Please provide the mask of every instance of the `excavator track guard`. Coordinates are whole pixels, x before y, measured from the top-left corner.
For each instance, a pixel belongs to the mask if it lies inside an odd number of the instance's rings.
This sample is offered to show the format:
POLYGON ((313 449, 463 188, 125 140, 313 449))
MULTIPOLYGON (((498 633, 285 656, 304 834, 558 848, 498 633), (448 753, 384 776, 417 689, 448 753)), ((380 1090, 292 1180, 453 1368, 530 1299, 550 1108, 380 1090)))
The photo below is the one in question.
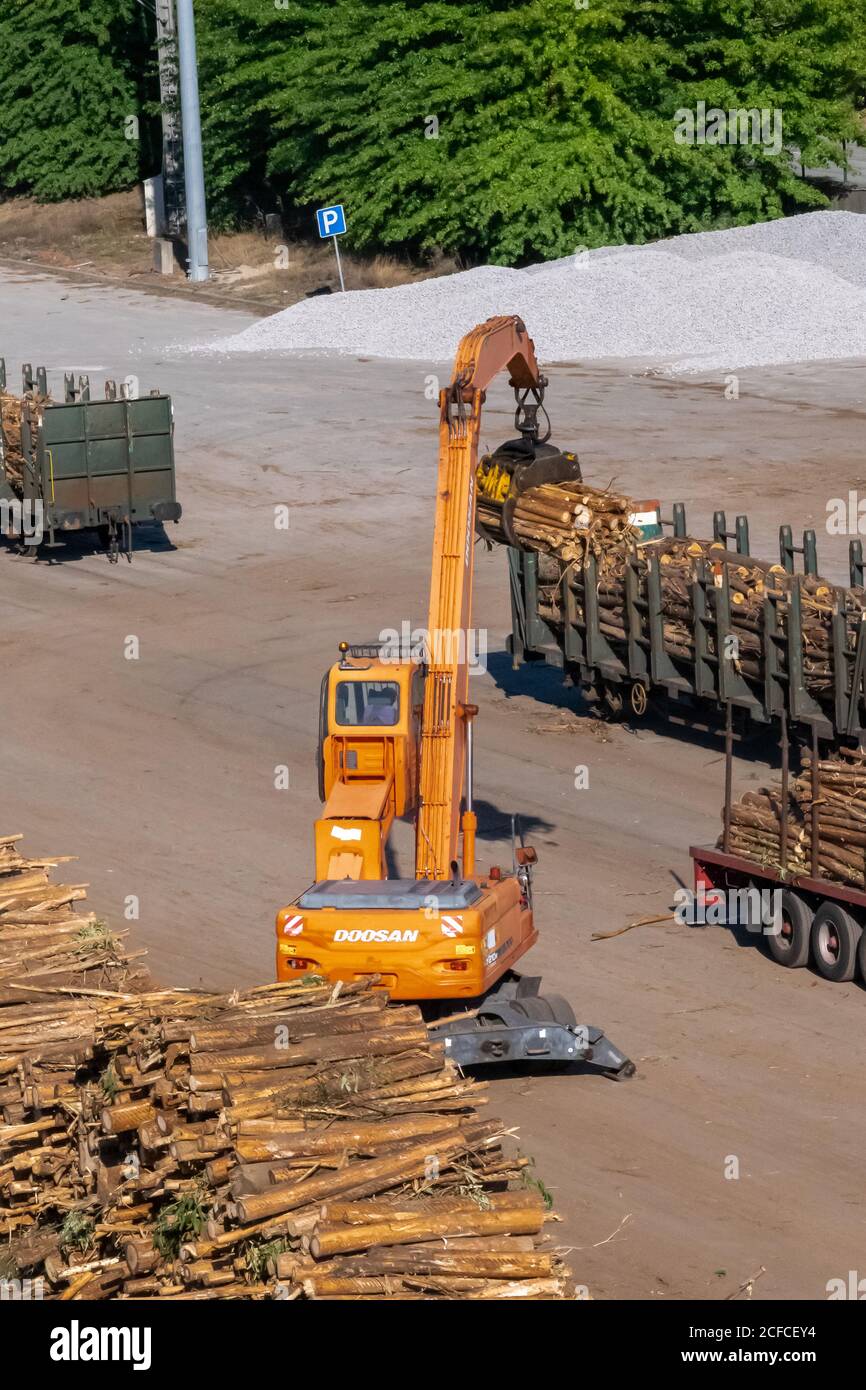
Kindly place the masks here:
POLYGON ((486 997, 474 1014, 430 1026, 431 1037, 444 1043, 447 1056, 458 1065, 469 1067, 493 1064, 547 1063, 559 1065, 580 1062, 619 1080, 634 1076, 635 1066, 606 1036, 598 1026, 578 1024, 570 1004, 559 995, 539 995, 540 978, 514 976, 506 979, 486 997))

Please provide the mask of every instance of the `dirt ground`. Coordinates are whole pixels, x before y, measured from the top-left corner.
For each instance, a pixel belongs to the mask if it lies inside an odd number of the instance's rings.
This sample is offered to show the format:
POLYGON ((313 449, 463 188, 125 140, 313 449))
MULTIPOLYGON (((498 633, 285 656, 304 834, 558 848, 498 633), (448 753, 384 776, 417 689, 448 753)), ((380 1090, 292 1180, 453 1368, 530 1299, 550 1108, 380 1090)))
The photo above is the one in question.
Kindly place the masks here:
MULTIPOLYGON (((174 397, 179 496, 186 512, 166 547, 145 537, 132 564, 114 567, 82 545, 51 566, 0 552, 4 634, 1 830, 25 832, 28 853, 75 852, 95 909, 121 924, 128 895, 140 899, 135 932, 158 978, 180 984, 248 985, 272 976, 274 911, 310 881, 316 796, 313 760, 319 682, 341 639, 368 640, 386 627, 425 623, 435 475, 436 408, 423 391, 431 365, 358 360, 218 359, 167 352, 168 345, 245 326, 243 313, 0 270, 0 346, 15 381, 19 362, 45 363, 55 384, 69 367, 160 386, 174 397), (274 529, 274 506, 290 505, 289 531, 274 529), (274 768, 289 765, 290 790, 274 790, 274 768), (127 636, 139 637, 140 659, 124 659, 127 636)), ((646 927, 594 944, 590 935, 665 909, 689 870, 688 845, 716 838, 723 774, 719 739, 661 724, 606 729, 572 714, 573 702, 550 668, 513 673, 503 647, 509 620, 505 554, 478 552, 475 624, 489 632, 489 671, 475 679, 481 863, 507 860, 507 815, 518 810, 539 853, 536 908, 541 940, 528 963, 637 1061, 638 1076, 622 1085, 588 1075, 525 1075, 493 1079, 489 1102, 520 1134, 564 1220, 554 1236, 571 1249, 575 1274, 597 1299, 721 1299, 759 1271, 754 1298, 824 1299, 827 1280, 866 1269, 862 1155, 866 1150, 864 990, 773 966, 759 948, 719 928, 646 927), (575 766, 589 767, 589 788, 575 791, 575 766)), ((557 440, 578 450, 589 479, 688 505, 691 531, 707 534, 715 507, 750 514, 754 553, 774 556, 779 522, 818 527, 822 571, 844 578, 846 540, 823 534, 828 499, 864 488, 864 363, 741 373, 738 400, 726 400, 722 378, 671 381, 620 365, 552 366, 548 402, 557 440)), ((492 447, 511 432, 511 405, 502 383, 490 393, 483 438, 492 447)), ((760 745, 737 765, 737 787, 758 783, 767 773, 760 745)), ((406 827, 397 842, 408 869, 406 827)))

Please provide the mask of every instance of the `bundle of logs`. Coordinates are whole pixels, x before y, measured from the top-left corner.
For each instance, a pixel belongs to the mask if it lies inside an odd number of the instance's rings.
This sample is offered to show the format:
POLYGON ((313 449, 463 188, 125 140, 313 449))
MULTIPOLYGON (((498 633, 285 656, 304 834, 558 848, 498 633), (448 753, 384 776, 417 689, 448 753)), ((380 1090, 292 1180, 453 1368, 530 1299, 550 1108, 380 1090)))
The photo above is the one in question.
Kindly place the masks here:
MULTIPOLYGON (((838 758, 818 760, 814 765, 809 751, 803 753, 804 771, 789 780, 786 814, 781 784, 748 792, 731 807, 727 849, 732 853, 793 875, 802 874, 866 888, 866 753, 841 747, 838 758)), ((725 848, 724 833, 718 843, 725 848)))
POLYGON ((27 859, 18 852, 21 835, 0 836, 0 1006, 32 1003, 34 1012, 44 1014, 47 1022, 53 1010, 61 1021, 66 1019, 68 989, 136 988, 136 981, 145 977, 132 963, 144 953, 127 951, 124 932, 115 934, 91 912, 82 911, 79 905, 86 896, 86 885, 58 885, 50 882, 49 871, 68 858, 27 859), (61 994, 65 996, 62 1003, 53 1002, 61 994))
MULTIPOLYGON (((590 553, 597 559, 597 591, 601 632, 615 646, 627 642, 626 567, 630 558, 637 565, 639 601, 645 611, 650 555, 659 556, 664 647, 671 657, 693 665, 695 657, 692 587, 699 563, 706 563, 714 581, 708 592, 710 616, 714 615, 717 591, 727 573, 732 627, 736 643, 725 655, 742 676, 757 683, 764 682, 764 599, 774 598, 781 631, 785 633, 793 584, 800 587, 804 684, 818 701, 832 699, 834 691, 832 617, 837 597, 842 599, 850 651, 854 650, 866 607, 866 592, 861 588, 840 589, 812 574, 794 577, 781 566, 731 552, 718 542, 669 538, 641 542, 638 530, 627 520, 640 504, 619 494, 573 482, 547 485, 527 491, 515 506, 513 526, 524 548, 539 553, 539 614, 555 628, 564 625, 567 586, 572 590, 578 622, 585 621, 585 567, 590 553)), ((708 650, 714 655, 712 630, 708 650)))
MULTIPOLYGON (((726 655, 739 673, 758 684, 765 679, 764 652, 764 599, 773 596, 781 632, 786 631, 792 584, 799 583, 800 591, 804 683, 816 699, 833 695, 833 654, 831 624, 836 591, 832 585, 817 576, 801 575, 796 579, 782 567, 729 552, 718 542, 667 539, 651 543, 659 558, 661 599, 665 650, 673 657, 692 664, 695 658, 692 588, 698 559, 706 563, 715 583, 707 590, 710 617, 714 617, 717 591, 721 586, 723 573, 727 572, 731 628, 736 643, 726 655)), ((626 641, 625 553, 605 555, 599 569, 598 593, 602 632, 615 640, 626 641)), ((866 593, 861 589, 849 589, 844 594, 849 644, 853 650, 866 604, 866 593)), ((645 600, 649 546, 641 547, 639 569, 640 597, 645 600)), ((711 629, 708 634, 708 650, 714 654, 714 639, 711 629)), ((580 582, 574 581, 579 599, 583 599, 580 582)))
POLYGON ((512 522, 513 530, 525 548, 556 555, 568 563, 583 560, 588 552, 603 555, 620 546, 627 546, 640 535, 639 530, 629 522, 629 515, 635 512, 636 504, 629 498, 606 489, 595 488, 583 481, 564 481, 540 486, 526 491, 516 500, 512 522))
POLYGON ((47 861, 22 861, 11 845, 5 840, 0 886, 21 885, 18 907, 0 918, 0 947, 5 970, 21 950, 20 968, 4 975, 8 994, 21 983, 23 1000, 0 1008, 0 1279, 43 1280, 42 1294, 64 1300, 245 1298, 556 1299, 566 1297, 569 1274, 557 1250, 543 1239, 551 1216, 541 1187, 498 1120, 481 1117, 485 1087, 461 1076, 430 1037, 417 1007, 391 1007, 374 980, 335 987, 316 977, 224 995, 173 990, 128 990, 116 973, 135 968, 113 958, 113 987, 92 973, 51 975, 57 941, 42 933, 52 910, 75 938, 72 913, 63 914, 43 882, 26 891, 20 879, 43 874, 47 861))
POLYGON ((50 397, 44 396, 34 390, 21 397, 0 388, 0 457, 7 482, 17 491, 21 489, 26 459, 22 438, 22 425, 25 409, 36 410, 50 401, 50 397))

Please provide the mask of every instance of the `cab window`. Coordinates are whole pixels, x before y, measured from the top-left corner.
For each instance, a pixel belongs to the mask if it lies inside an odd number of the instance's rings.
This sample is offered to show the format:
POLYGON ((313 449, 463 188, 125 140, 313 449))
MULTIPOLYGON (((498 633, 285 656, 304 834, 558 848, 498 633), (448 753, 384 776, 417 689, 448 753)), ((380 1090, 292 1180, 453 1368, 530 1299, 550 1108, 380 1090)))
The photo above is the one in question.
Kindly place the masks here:
POLYGON ((342 727, 393 726, 399 721, 399 686, 397 682, 383 681, 357 681, 339 681, 336 690, 336 723, 342 727))

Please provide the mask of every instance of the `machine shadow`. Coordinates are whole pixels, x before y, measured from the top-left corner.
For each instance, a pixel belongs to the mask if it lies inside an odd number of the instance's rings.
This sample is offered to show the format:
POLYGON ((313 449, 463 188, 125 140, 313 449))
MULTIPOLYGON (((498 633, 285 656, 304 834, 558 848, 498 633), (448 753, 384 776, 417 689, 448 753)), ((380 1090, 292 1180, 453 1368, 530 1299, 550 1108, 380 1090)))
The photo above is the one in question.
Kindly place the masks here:
MULTIPOLYGON (((55 549, 40 547, 35 555, 21 550, 13 540, 5 536, 0 536, 0 550, 9 560, 25 563, 60 565, 79 562, 96 556, 109 560, 109 550, 98 532, 91 530, 63 533, 59 546, 55 549)), ((132 530, 132 554, 148 552, 158 554, 173 552, 178 550, 161 522, 135 524, 132 530)), ((123 552, 119 552, 118 559, 123 558, 123 552)))
POLYGON ((547 834, 555 829, 554 823, 541 816, 515 811, 504 811, 494 804, 482 798, 475 797, 474 807, 478 820, 478 839, 489 841, 500 841, 511 837, 512 814, 516 817, 518 831, 528 837, 537 832, 547 834))
POLYGON ((473 1079, 483 1081, 494 1075, 497 1082, 511 1080, 529 1080, 537 1078, 548 1078, 552 1076, 592 1078, 601 1083, 622 1082, 634 1079, 633 1075, 624 1076, 605 1072, 587 1062, 539 1061, 528 1060, 512 1063, 498 1061, 493 1064, 463 1064, 460 1069, 473 1079))
MULTIPOLYGON (((639 719, 625 715, 617 719, 609 718, 577 688, 564 685, 561 671, 542 662, 526 662, 514 671, 511 655, 505 649, 488 654, 487 668, 498 690, 508 698, 520 696, 533 700, 539 707, 562 711, 587 722, 587 733, 592 720, 601 720, 636 737, 660 737, 721 753, 725 735, 725 717, 723 712, 704 709, 691 711, 685 703, 671 701, 657 692, 651 696, 646 715, 639 719)), ((778 738, 771 729, 739 718, 740 711, 735 710, 734 731, 737 756, 747 761, 775 763, 778 755, 778 738)))
MULTIPOLYGON (((504 811, 491 802, 475 797, 474 807, 478 820, 477 841, 479 846, 492 846, 511 839, 512 813, 515 817, 518 834, 530 840, 533 834, 548 835, 555 829, 554 824, 543 817, 519 812, 504 811)), ((408 860, 406 847, 399 849, 390 839, 385 846, 385 857, 389 878, 412 877, 415 866, 408 860)), ((401 824, 409 826, 412 822, 412 817, 402 817, 401 824)))

